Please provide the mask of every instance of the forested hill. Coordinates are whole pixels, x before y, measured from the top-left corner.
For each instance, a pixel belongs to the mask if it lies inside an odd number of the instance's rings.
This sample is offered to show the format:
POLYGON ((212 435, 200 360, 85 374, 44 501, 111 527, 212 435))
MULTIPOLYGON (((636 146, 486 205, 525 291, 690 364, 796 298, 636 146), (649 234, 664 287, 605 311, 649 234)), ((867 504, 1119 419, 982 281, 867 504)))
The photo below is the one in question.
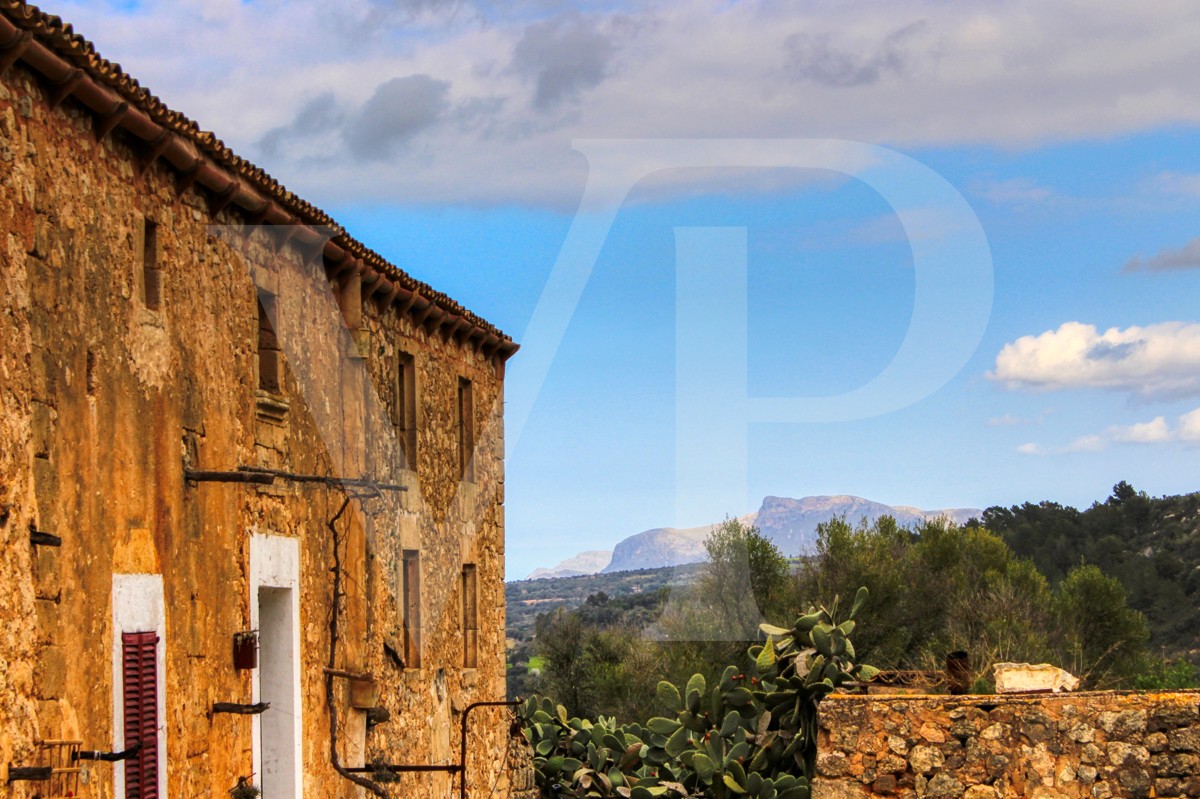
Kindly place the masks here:
POLYGON ((1200 493, 1152 498, 1121 481, 1108 499, 1082 511, 1052 502, 988 508, 981 519, 985 527, 1002 536, 1019 556, 1030 558, 1052 582, 1061 579, 1071 567, 1083 561, 1099 566, 1104 572, 1117 578, 1127 591, 1130 606, 1147 615, 1154 643, 1174 652, 1196 654, 1200 646, 1200 493))
MULTIPOLYGON (((532 639, 536 616, 561 608, 571 610, 583 605, 588 597, 594 595, 617 598, 629 595, 658 596, 660 590, 692 581, 702 567, 701 563, 688 565, 559 578, 542 578, 507 582, 505 586, 508 637, 519 641, 532 639)), ((661 609, 663 598, 650 601, 661 609)))

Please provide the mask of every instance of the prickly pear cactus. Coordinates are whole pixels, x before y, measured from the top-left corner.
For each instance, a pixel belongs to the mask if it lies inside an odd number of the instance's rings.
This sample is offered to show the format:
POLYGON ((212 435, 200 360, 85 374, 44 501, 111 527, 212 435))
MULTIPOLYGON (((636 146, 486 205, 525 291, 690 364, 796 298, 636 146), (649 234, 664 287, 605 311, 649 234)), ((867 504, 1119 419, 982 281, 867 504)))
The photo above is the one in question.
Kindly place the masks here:
POLYGON ((762 631, 767 634, 767 642, 750 648, 760 682, 754 696, 760 710, 756 732, 756 760, 752 762, 752 770, 768 776, 799 773, 810 777, 815 767, 817 731, 817 708, 822 699, 848 683, 868 680, 879 671, 872 666, 854 663, 855 654, 851 638, 855 625, 854 617, 868 598, 867 589, 860 588, 846 618, 838 622, 836 599, 832 611, 825 608, 810 608, 790 629, 762 625, 762 631))
POLYGON ((677 799, 702 796, 717 799, 809 799, 809 779, 815 766, 817 706, 824 697, 850 682, 870 679, 878 670, 854 662, 853 618, 868 596, 865 588, 860 589, 846 619, 838 622, 836 600, 832 611, 813 607, 790 628, 761 625, 767 642, 749 648, 753 664, 750 675, 731 665, 711 688, 701 674, 693 675, 683 690, 666 681, 658 683, 657 700, 663 715, 651 718, 646 724, 617 725, 614 719, 601 717, 595 722, 568 717, 566 709, 543 697, 532 697, 524 707, 524 731, 532 746, 539 790, 544 797, 622 797, 626 799, 677 799))

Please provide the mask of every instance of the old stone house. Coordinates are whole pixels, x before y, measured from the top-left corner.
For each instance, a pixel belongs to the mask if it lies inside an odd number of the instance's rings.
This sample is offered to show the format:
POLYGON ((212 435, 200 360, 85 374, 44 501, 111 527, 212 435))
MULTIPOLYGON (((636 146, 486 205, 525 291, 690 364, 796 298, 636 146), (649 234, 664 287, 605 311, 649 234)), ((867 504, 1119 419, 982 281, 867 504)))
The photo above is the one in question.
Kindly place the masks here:
MULTIPOLYGON (((190 120, 168 108, 58 19, 18 0, 0 0, 0 568, 0 789, 5 796, 222 797, 242 781, 269 796, 447 795, 457 790, 461 722, 470 704, 504 699, 502 390, 505 363, 517 346, 486 321, 392 265, 190 120), (383 782, 375 763, 436 767, 383 782)), ((469 796, 484 796, 495 785, 509 738, 506 708, 473 709, 466 749, 469 796)))

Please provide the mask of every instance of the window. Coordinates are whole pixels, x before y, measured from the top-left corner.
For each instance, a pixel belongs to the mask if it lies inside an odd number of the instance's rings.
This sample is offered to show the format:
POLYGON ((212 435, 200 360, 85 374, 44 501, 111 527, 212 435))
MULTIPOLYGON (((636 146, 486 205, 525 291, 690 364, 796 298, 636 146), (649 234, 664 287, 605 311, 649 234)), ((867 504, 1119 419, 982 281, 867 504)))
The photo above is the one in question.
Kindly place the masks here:
POLYGON ((145 219, 143 225, 142 278, 143 302, 145 307, 150 310, 159 310, 161 306, 161 271, 159 263, 157 224, 149 219, 145 219))
POLYGON ((395 399, 393 407, 393 421, 405 468, 415 470, 417 466, 417 420, 415 360, 411 354, 399 351, 395 387, 395 399))
POLYGON ((402 603, 404 646, 404 663, 407 668, 420 668, 421 624, 420 601, 420 552, 415 550, 404 550, 402 558, 402 603))
POLYGON ((476 668, 478 661, 478 622, 477 599, 477 573, 475 564, 464 564, 462 571, 462 587, 464 650, 463 664, 464 668, 476 668))
POLYGON ((474 444, 474 424, 472 386, 471 381, 465 378, 459 378, 455 416, 456 436, 458 444, 458 463, 460 479, 469 482, 474 482, 473 450, 474 444))
POLYGON ((143 747, 125 762, 125 799, 157 799, 159 783, 158 768, 158 746, 157 647, 158 637, 154 631, 122 633, 122 660, 124 727, 124 741, 128 747, 140 741, 143 747))
POLYGON ((280 367, 280 351, 276 335, 270 320, 268 310, 273 307, 274 297, 261 294, 257 306, 258 389, 273 394, 281 394, 280 367))

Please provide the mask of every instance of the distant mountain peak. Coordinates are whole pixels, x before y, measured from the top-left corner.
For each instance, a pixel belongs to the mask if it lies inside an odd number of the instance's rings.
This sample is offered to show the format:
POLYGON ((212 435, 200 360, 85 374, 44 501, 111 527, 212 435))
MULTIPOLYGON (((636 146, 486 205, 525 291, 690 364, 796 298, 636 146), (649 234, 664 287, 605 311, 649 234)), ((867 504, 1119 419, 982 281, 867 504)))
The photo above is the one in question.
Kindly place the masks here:
MULTIPOLYGON (((810 554, 815 547, 817 525, 842 516, 853 525, 864 519, 870 524, 883 515, 893 516, 901 526, 914 526, 943 516, 958 525, 983 512, 979 509, 965 508, 928 511, 911 506, 889 505, 852 495, 822 495, 797 498, 766 496, 757 511, 736 518, 746 524, 754 524, 788 556, 810 554)), ((550 569, 535 569, 529 579, 666 567, 700 562, 706 559, 704 540, 717 523, 684 529, 663 527, 650 529, 625 538, 610 552, 585 552, 550 569)))
POLYGON ((534 579, 578 576, 599 573, 609 564, 612 556, 612 550, 597 550, 584 552, 562 561, 552 568, 539 568, 530 573, 526 579, 534 579))

